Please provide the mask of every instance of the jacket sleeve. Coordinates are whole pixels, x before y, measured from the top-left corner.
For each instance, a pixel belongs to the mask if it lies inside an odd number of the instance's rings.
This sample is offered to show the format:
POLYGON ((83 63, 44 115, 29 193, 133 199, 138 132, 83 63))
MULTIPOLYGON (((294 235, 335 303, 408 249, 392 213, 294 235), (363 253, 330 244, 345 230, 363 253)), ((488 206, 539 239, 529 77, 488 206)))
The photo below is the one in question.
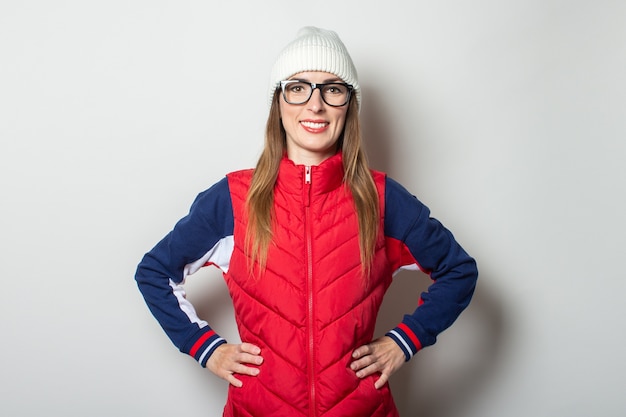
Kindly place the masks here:
POLYGON ((478 273, 475 260, 467 254, 454 238, 451 232, 435 219, 430 217, 430 210, 393 179, 387 178, 385 190, 385 234, 388 253, 396 272, 400 269, 418 269, 429 275, 433 282, 429 289, 420 296, 416 310, 410 315, 405 315, 401 323, 395 328, 387 333, 403 350, 407 361, 419 350, 436 342, 437 335, 449 327, 469 304, 475 288, 478 273))
POLYGON ((212 187, 198 195, 191 208, 189 214, 180 220, 169 234, 162 239, 152 250, 145 254, 138 266, 135 277, 139 289, 152 313, 170 339, 181 351, 194 357, 204 368, 209 357, 218 346, 227 342, 198 317, 194 308, 186 299, 183 285, 186 277, 205 265, 213 264, 227 272, 233 245, 233 214, 227 180, 223 179, 212 187))

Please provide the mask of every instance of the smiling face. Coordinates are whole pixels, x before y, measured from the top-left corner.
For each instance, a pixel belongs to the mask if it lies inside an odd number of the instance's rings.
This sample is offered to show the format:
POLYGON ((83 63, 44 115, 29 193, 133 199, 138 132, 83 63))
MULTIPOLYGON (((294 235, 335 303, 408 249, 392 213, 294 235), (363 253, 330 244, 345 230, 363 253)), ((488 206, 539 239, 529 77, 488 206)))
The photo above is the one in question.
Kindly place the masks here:
MULTIPOLYGON (((348 105, 337 107, 327 105, 322 99, 320 89, 315 89, 309 101, 303 104, 295 105, 286 103, 281 93, 280 96, 280 111, 282 123, 286 133, 287 157, 297 164, 310 165, 319 165, 322 161, 335 154, 337 150, 337 142, 343 131, 348 105)), ((330 73, 324 72, 301 72, 289 78, 315 83, 342 82, 340 78, 330 73)))

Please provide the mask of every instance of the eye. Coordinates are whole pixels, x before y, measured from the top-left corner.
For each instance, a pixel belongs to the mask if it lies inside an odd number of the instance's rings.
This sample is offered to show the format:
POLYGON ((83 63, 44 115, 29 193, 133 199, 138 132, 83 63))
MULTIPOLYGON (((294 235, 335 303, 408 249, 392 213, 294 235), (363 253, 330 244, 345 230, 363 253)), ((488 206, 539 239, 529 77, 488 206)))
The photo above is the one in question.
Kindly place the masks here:
POLYGON ((309 87, 305 83, 295 82, 296 83, 291 83, 287 85, 287 90, 288 92, 298 94, 307 91, 309 87))
POLYGON ((325 93, 333 95, 340 95, 345 94, 347 90, 346 87, 340 84, 330 84, 325 87, 325 93))

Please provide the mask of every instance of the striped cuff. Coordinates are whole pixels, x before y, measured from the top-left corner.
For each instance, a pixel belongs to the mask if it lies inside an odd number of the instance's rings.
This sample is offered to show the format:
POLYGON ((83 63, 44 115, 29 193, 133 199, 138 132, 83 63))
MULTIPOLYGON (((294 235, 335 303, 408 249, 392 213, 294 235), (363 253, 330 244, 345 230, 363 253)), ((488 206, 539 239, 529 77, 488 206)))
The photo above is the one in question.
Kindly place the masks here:
POLYGON ((206 363, 211 355, 217 347, 227 342, 226 340, 218 335, 213 330, 209 330, 200 337, 192 346, 188 354, 193 357, 200 363, 202 367, 206 367, 206 363))
POLYGON ((405 354, 405 360, 408 361, 423 347, 417 337, 410 329, 406 324, 402 323, 397 326, 397 327, 390 331, 385 334, 394 340, 399 346, 405 354))

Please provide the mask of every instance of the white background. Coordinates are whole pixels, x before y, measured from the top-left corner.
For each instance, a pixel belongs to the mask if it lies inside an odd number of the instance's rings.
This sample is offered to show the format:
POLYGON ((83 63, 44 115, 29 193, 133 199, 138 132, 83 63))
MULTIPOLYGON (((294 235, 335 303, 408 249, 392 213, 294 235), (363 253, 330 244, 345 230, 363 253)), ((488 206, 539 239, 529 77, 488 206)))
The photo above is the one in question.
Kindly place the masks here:
MULTIPOLYGON (((219 416, 225 400, 226 384, 174 348, 146 308, 132 278, 139 259, 186 213, 195 195, 232 170, 253 166, 260 151, 267 108, 267 82, 273 58, 304 24, 335 29, 347 45, 358 68, 363 91, 362 116, 372 167, 386 171, 420 198, 478 261, 481 275, 475 299, 456 324, 392 378, 392 388, 403 417, 623 416, 626 412, 624 266, 626 243, 626 3, 620 0, 328 1, 16 1, 0 2, 0 236, 2 289, 0 293, 0 416, 219 416)), ((237 340, 230 303, 220 275, 214 269, 200 272, 189 283, 190 296, 202 316, 230 340, 237 340)), ((380 316, 379 335, 412 310, 425 278, 401 273, 389 293, 380 316)))

